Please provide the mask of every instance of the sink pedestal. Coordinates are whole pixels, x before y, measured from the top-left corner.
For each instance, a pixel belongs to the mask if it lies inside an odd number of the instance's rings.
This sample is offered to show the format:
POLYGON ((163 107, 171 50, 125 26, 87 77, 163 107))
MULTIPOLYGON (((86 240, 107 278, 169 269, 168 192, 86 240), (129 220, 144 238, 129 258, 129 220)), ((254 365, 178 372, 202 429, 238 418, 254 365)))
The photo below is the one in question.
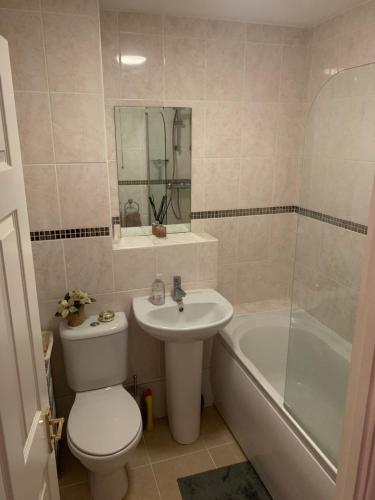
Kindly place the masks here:
POLYGON ((200 431, 201 401, 202 371, 203 345, 203 341, 193 341, 189 342, 165 342, 165 349, 166 377, 167 400, 168 416, 170 429, 174 439, 181 444, 190 444, 198 439, 200 431))

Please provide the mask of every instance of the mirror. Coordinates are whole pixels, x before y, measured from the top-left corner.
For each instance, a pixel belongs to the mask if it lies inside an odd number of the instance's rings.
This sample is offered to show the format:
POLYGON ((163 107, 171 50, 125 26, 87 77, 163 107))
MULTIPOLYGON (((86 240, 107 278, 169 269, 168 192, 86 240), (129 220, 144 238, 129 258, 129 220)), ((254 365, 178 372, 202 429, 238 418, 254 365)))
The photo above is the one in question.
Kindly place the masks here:
POLYGON ((186 232, 190 231, 191 198, 191 141, 192 109, 183 107, 130 107, 116 106, 114 110, 115 120, 120 221, 122 235, 151 235, 151 224, 157 220, 167 226, 167 233, 186 232))

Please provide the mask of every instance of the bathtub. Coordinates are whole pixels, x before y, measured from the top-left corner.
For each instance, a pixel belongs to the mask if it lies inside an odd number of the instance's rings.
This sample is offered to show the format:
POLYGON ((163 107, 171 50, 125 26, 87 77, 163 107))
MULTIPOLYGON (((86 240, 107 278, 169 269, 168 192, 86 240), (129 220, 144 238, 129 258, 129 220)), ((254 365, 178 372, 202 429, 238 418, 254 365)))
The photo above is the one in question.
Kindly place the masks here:
POLYGON ((293 349, 293 358, 297 362, 287 364, 290 320, 290 309, 280 311, 235 315, 229 325, 215 337, 212 358, 212 386, 216 406, 275 500, 331 500, 334 496, 336 469, 331 460, 337 450, 340 437, 340 416, 344 408, 350 357, 350 344, 303 311, 294 314, 289 349, 293 349), (308 435, 299 424, 299 420, 309 431, 308 435), (309 358, 303 356, 307 349, 309 358))

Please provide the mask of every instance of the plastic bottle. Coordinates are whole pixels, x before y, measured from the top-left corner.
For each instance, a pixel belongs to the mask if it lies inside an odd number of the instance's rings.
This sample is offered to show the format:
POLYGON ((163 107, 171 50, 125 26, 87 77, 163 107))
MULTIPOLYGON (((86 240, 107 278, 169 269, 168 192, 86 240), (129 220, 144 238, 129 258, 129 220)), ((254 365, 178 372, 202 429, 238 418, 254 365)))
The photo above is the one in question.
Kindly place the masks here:
POLYGON ((151 302, 155 305, 163 305, 165 302, 165 285, 161 278, 161 274, 156 274, 156 278, 152 284, 151 295, 151 302))

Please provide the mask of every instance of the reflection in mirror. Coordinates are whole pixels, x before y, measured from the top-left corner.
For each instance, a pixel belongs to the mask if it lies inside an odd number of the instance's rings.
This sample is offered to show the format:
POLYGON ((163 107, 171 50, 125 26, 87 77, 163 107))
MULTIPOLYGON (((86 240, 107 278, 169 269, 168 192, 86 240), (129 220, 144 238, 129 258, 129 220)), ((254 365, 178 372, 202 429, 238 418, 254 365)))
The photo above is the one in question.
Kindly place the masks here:
POLYGON ((191 194, 191 136, 192 108, 164 107, 122 107, 115 107, 115 117, 117 160, 118 184, 121 231, 123 235, 151 234, 151 224, 157 221, 167 226, 167 232, 190 232, 191 194))
POLYGON ((10 164, 9 151, 7 145, 6 127, 3 94, 1 80, 0 81, 0 163, 5 162, 10 164))

